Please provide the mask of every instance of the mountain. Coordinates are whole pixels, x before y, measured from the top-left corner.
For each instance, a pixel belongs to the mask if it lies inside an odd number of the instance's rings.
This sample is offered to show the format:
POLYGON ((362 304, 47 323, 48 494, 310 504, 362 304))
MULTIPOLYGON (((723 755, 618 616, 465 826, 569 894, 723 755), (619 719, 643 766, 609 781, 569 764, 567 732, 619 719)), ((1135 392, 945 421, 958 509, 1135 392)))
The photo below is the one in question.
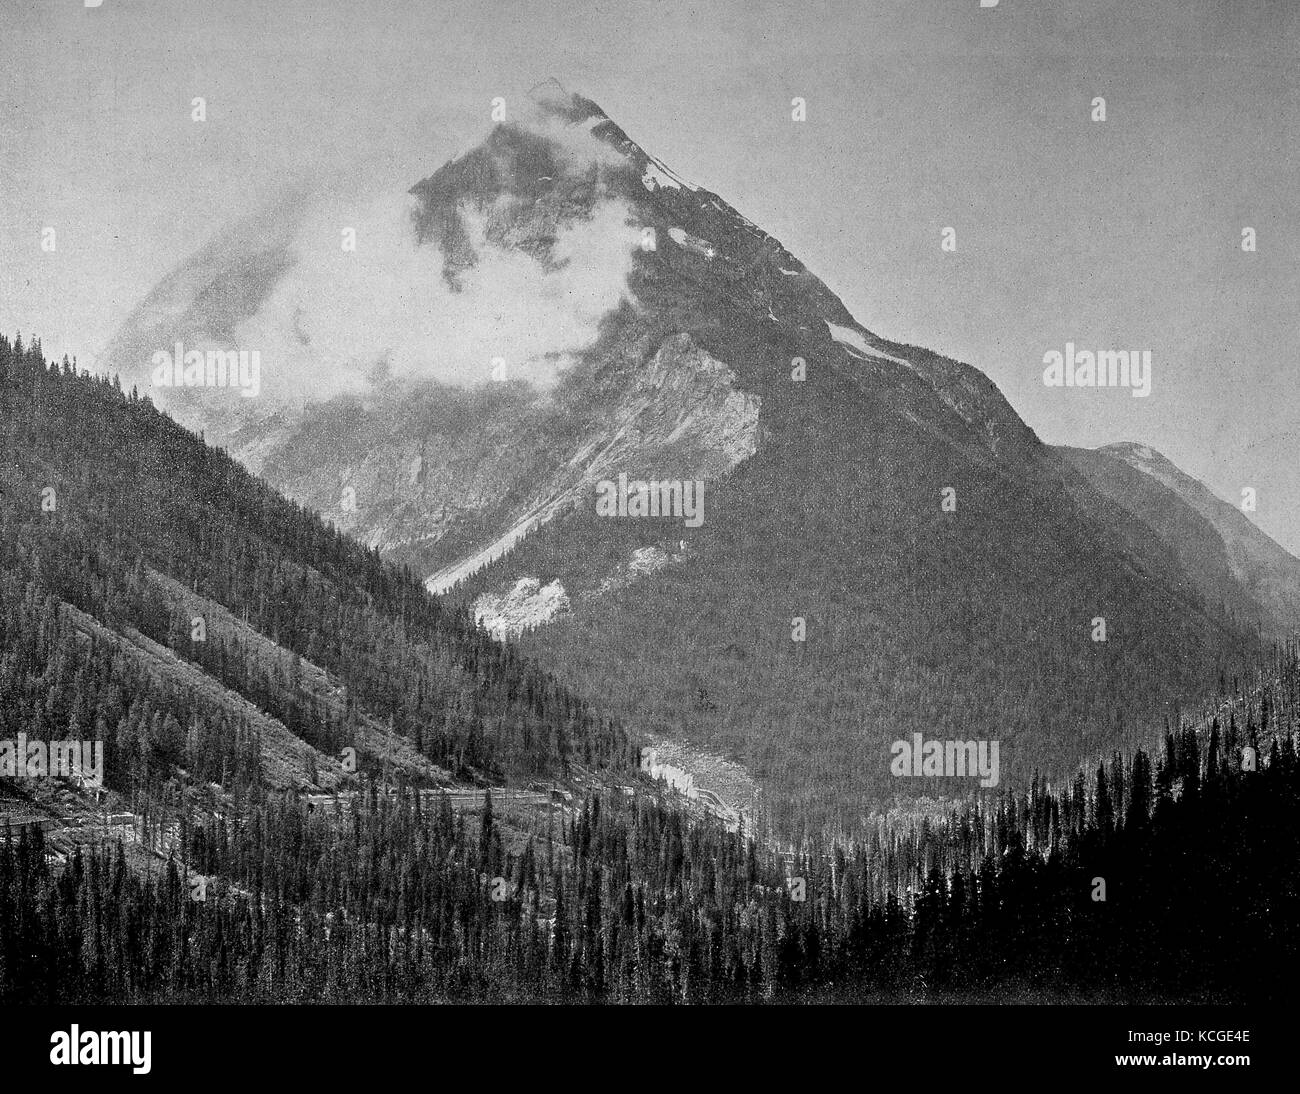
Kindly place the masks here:
POLYGON ((1300 562, 1255 525, 1242 510, 1227 503, 1149 446, 1127 441, 1091 450, 1059 449, 1094 486, 1138 517, 1164 540, 1205 597, 1225 597, 1235 613, 1275 639, 1294 633, 1300 621, 1300 562))
POLYGON ((537 91, 533 118, 497 125, 484 141, 411 187, 404 206, 383 197, 357 218, 353 252, 324 198, 291 196, 224 235, 167 278, 122 328, 108 363, 282 491, 445 591, 579 692, 644 733, 682 738, 740 761, 768 787, 780 823, 855 822, 867 804, 973 790, 970 778, 896 776, 890 749, 912 738, 998 742, 1002 781, 1026 785, 1036 771, 1058 775, 1151 731, 1173 704, 1257 654, 1273 630, 1296 622, 1243 585, 1253 554, 1219 567, 1173 549, 1160 523, 1100 482, 1088 460, 1044 445, 982 373, 970 366, 872 333, 798 259, 714 193, 688 183, 640 147, 593 102, 549 84, 537 91), (263 363, 257 398, 222 387, 150 385, 155 355, 179 342, 184 350, 258 350, 263 363), (702 519, 597 515, 619 478, 702 486, 702 519))

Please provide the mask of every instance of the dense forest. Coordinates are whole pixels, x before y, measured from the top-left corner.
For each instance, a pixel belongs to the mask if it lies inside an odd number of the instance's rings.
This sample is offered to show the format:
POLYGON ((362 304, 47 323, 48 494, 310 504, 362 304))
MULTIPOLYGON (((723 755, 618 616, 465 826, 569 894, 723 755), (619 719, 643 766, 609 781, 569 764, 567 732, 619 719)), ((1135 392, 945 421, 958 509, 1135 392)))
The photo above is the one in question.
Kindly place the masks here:
POLYGON ((793 858, 643 796, 597 795, 513 852, 504 850, 490 798, 472 825, 442 802, 426 810, 417 794, 370 795, 342 822, 288 798, 252 794, 240 819, 213 820, 186 833, 184 855, 148 877, 128 869, 120 851, 79 852, 62 868, 52 867, 37 828, 0 841, 0 1001, 554 1001, 693 1002, 928 998, 1032 1000, 1237 1002, 1280 999, 1293 983, 1300 954, 1300 769, 1292 729, 1300 690, 1300 650, 1292 647, 1244 719, 1169 732, 1162 754, 1116 758, 1060 790, 1043 786, 957 811, 940 823, 881 820, 869 838, 831 845, 813 841, 793 858), (211 880, 203 901, 192 900, 191 871, 211 880))
MULTIPOLYGON (((500 596, 525 576, 564 587, 570 607, 517 640, 521 651, 586 695, 601 696, 609 713, 654 734, 679 737, 741 763, 766 785, 782 826, 791 833, 853 819, 863 800, 942 791, 891 779, 886 760, 891 742, 918 732, 934 737, 1001 740, 1004 778, 1024 789, 1037 769, 1061 777, 1098 750, 1135 747, 1145 725, 1159 724, 1174 703, 1200 701, 1222 673, 1232 677, 1268 649, 1244 607, 1202 595, 1157 532, 1095 491, 1050 449, 1015 450, 1001 462, 971 458, 969 447, 948 442, 897 413, 892 391, 865 398, 846 381, 827 377, 826 385, 773 384, 763 403, 764 444, 726 475, 706 482, 704 522, 696 529, 666 518, 604 520, 588 505, 543 524, 451 593, 469 606, 484 592, 500 596), (652 572, 628 573, 636 552, 650 550, 662 561, 652 572), (950 484, 959 500, 951 513, 941 509, 942 489, 950 484), (1093 640, 1096 618, 1106 621, 1105 641, 1093 640)), ((695 478, 665 456, 618 468, 632 479, 695 478)))
POLYGON ((625 731, 546 674, 482 633, 467 616, 428 596, 420 582, 259 483, 223 451, 209 448, 136 393, 123 393, 115 381, 77 373, 70 363, 47 365, 38 344, 0 338, 0 690, 0 737, 92 738, 105 742, 110 785, 174 763, 208 779, 255 769, 254 730, 234 712, 172 687, 122 655, 114 636, 133 630, 173 651, 281 722, 300 738, 328 753, 355 742, 357 720, 365 715, 384 723, 453 775, 487 782, 563 773, 572 761, 597 769, 634 767, 637 754, 625 731), (208 599, 278 645, 286 658, 267 662, 233 632, 194 641, 193 618, 169 597, 160 574, 208 599), (323 709, 294 685, 303 659, 334 675, 347 691, 341 711, 323 709), (78 635, 64 606, 89 614, 111 632, 108 640, 78 635))

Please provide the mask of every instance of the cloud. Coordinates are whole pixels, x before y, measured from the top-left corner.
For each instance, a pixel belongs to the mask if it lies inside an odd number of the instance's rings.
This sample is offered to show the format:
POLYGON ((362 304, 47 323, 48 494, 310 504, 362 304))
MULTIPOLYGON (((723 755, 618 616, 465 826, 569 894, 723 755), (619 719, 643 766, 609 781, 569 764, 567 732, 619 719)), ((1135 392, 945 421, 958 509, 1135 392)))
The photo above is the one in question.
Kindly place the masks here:
POLYGON ((366 389, 376 366, 383 366, 394 379, 468 385, 491 381, 495 359, 504 360, 506 379, 523 379, 543 389, 551 386, 574 353, 594 343, 600 319, 622 301, 641 233, 629 206, 620 199, 608 196, 593 208, 590 219, 570 223, 558 231, 549 267, 526 253, 489 242, 485 218, 464 205, 460 210, 477 262, 460 273, 458 293, 443 279, 443 255, 435 243, 416 244, 412 225, 413 197, 386 195, 359 206, 336 199, 317 200, 291 245, 296 258, 257 313, 237 329, 237 346, 261 351, 264 388, 273 399, 299 404, 366 389), (355 231, 355 251, 343 250, 344 229, 355 231))

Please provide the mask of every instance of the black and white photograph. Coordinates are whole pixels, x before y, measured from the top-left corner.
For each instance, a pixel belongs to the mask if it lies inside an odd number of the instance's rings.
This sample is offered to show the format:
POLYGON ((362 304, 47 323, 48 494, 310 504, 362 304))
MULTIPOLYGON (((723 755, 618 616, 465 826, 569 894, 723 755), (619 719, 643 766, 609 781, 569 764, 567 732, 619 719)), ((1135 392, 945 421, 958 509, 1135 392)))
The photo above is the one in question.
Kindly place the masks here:
POLYGON ((0 1002, 8 1029, 0 1076, 95 1083, 193 1075, 217 1040, 272 1054, 260 1074, 286 1083, 334 1045, 384 1029, 416 1048, 460 1014, 513 1043, 517 1028, 550 1022, 595 1042, 674 1040, 689 1007, 725 1008, 759 1056, 862 1035, 932 1075, 976 1060, 1003 1079, 1205 1071, 1226 1085, 1281 1062, 1288 1043, 1265 1027, 1300 982, 1300 3, 1271 0, 0 0, 0 1002))

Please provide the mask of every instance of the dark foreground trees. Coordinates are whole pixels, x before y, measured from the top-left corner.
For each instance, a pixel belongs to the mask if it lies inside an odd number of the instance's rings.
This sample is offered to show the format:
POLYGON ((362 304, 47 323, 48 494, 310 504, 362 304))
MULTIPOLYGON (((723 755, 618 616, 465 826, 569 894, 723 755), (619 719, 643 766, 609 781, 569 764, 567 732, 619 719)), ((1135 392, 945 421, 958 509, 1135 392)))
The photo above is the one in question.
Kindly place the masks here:
MULTIPOLYGON (((659 801, 597 795, 516 850, 504 850, 498 821, 419 805, 414 794, 365 796, 344 817, 310 814, 294 799, 253 793, 245 814, 195 826, 181 855, 145 874, 112 847, 80 851, 64 863, 53 862, 35 828, 0 841, 0 1001, 335 1001, 529 1000, 660 1002, 808 999, 885 1000, 918 994, 943 998, 1239 1001, 1280 998, 1294 980, 1300 922, 1300 771, 1291 737, 1269 740, 1258 771, 1242 771, 1239 755, 1191 729, 1174 736, 1153 771, 1144 753, 1106 765, 1107 787, 1125 786, 1123 819, 1112 818, 1095 782, 1053 792, 1043 788, 954 814, 947 823, 881 825, 870 838, 834 848, 811 846, 791 860, 659 801), (206 878, 204 900, 195 900, 194 874, 206 878)), ((1286 675, 1294 687, 1294 650, 1286 675)))

